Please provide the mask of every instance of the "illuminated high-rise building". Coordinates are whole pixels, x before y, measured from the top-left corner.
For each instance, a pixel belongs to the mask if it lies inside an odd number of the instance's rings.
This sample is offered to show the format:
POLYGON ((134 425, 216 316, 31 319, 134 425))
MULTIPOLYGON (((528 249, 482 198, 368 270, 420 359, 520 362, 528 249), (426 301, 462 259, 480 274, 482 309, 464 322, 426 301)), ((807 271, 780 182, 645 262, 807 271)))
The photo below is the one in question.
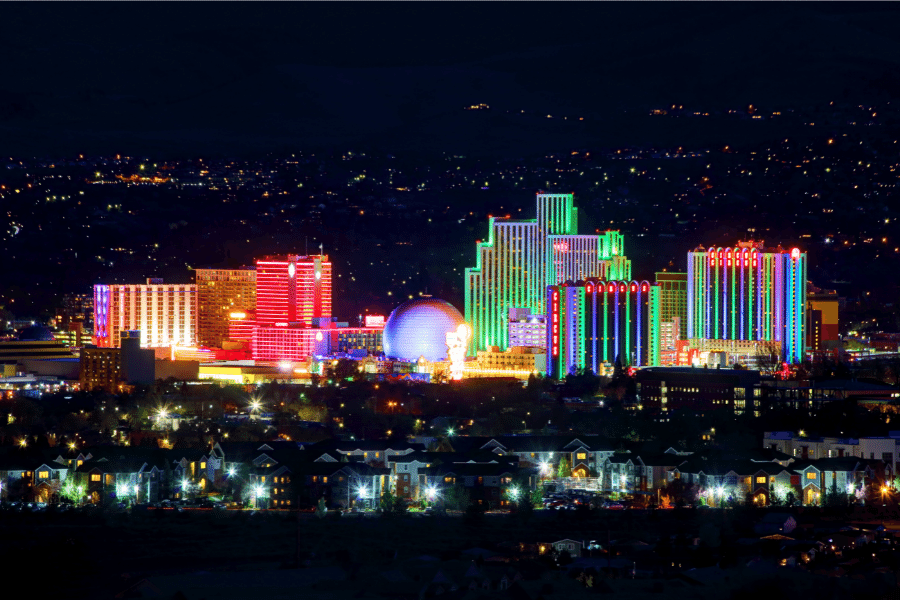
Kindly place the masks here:
POLYGON ((122 285, 94 285, 94 344, 102 348, 119 347, 121 331, 140 330, 140 347, 196 346, 196 284, 164 284, 161 279, 148 279, 146 284, 122 285))
POLYGON ((577 235, 577 211, 572 194, 537 194, 537 219, 513 220, 507 217, 490 217, 488 241, 477 244, 477 267, 465 269, 465 320, 473 327, 473 340, 470 346, 470 355, 495 345, 502 351, 508 347, 509 308, 523 308, 530 314, 541 315, 546 313, 546 290, 548 285, 556 285, 565 281, 592 278, 631 279, 631 264, 624 254, 623 236, 620 232, 610 231, 597 235, 577 235))
POLYGON ((197 299, 197 337, 200 345, 220 348, 224 340, 229 339, 229 322, 231 314, 237 312, 254 311, 256 306, 256 271, 252 266, 238 269, 196 269, 197 299))
POLYGON ((807 298, 807 347, 809 352, 820 354, 827 351, 833 351, 841 347, 839 317, 839 299, 835 290, 823 290, 810 286, 807 298))
POLYGON ((330 318, 332 309, 332 265, 327 255, 302 256, 296 255, 279 255, 260 258, 256 262, 256 322, 261 325, 276 325, 299 324, 309 326, 315 325, 314 319, 330 318))
POLYGON ((804 360, 806 339, 807 255, 796 248, 789 250, 764 248, 761 242, 744 242, 733 248, 700 248, 688 253, 688 290, 687 339, 781 341, 782 360, 793 363, 804 360))
POLYGON ((660 286, 660 318, 662 322, 670 322, 674 319, 678 318, 679 330, 674 333, 678 333, 678 339, 686 339, 687 333, 687 273, 667 272, 656 272, 656 281, 660 286))
POLYGON ((547 373, 548 377, 563 378, 574 369, 586 368, 598 374, 604 365, 622 364, 632 366, 657 366, 660 360, 660 286, 646 281, 612 281, 590 279, 547 287, 547 373))

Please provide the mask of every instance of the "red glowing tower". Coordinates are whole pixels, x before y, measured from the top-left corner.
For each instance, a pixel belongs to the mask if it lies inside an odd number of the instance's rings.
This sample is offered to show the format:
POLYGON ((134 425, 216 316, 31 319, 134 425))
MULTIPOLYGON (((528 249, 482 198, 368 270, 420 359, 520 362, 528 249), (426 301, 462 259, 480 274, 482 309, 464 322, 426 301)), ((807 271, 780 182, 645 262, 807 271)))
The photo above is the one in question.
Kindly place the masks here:
POLYGON ((332 265, 327 255, 302 256, 298 255, 278 255, 259 258, 256 262, 257 269, 256 288, 257 300, 256 323, 264 326, 268 325, 285 326, 296 324, 307 326, 318 326, 318 319, 331 317, 332 265))

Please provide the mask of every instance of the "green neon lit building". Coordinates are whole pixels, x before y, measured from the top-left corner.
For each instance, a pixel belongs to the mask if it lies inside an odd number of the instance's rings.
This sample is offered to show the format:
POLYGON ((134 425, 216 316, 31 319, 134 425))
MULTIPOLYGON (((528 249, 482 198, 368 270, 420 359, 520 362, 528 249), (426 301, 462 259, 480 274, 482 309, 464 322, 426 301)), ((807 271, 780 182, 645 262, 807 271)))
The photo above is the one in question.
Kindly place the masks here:
POLYGON ((590 278, 631 279, 631 264, 624 254, 624 241, 621 232, 610 231, 597 235, 577 235, 578 214, 572 194, 538 194, 537 199, 537 219, 515 220, 496 217, 490 217, 488 240, 477 244, 477 265, 465 271, 465 320, 473 327, 473 343, 469 346, 472 354, 494 345, 504 351, 508 346, 509 308, 525 308, 532 314, 546 314, 546 290, 548 285, 590 278))
POLYGON ((609 281, 590 279, 573 283, 569 282, 547 288, 548 315, 547 342, 547 373, 548 377, 563 378, 574 369, 588 368, 597 373, 603 365, 613 365, 618 359, 624 366, 657 366, 660 362, 660 318, 661 286, 647 281, 609 281))

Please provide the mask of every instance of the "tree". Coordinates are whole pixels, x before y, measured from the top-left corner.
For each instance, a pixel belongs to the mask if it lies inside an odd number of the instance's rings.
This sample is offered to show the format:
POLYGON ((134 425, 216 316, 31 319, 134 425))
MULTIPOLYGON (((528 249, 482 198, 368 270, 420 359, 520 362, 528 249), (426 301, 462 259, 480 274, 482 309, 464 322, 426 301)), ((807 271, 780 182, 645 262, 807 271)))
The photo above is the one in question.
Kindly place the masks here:
POLYGON ((59 495, 63 498, 73 503, 79 504, 83 501, 85 494, 85 486, 76 483, 74 477, 67 477, 63 483, 59 491, 59 495))
POLYGON ((571 477, 571 467, 567 457, 563 456, 560 461, 558 467, 557 472, 557 476, 561 478, 567 477, 571 477))
POLYGON ((825 496, 825 491, 823 488, 823 505, 834 507, 841 507, 847 505, 847 495, 838 489, 836 479, 834 478, 828 491, 827 496, 825 496))
POLYGON ((453 485, 445 490, 444 494, 445 504, 448 509, 453 510, 464 510, 471 502, 471 498, 468 490, 463 485, 453 485))

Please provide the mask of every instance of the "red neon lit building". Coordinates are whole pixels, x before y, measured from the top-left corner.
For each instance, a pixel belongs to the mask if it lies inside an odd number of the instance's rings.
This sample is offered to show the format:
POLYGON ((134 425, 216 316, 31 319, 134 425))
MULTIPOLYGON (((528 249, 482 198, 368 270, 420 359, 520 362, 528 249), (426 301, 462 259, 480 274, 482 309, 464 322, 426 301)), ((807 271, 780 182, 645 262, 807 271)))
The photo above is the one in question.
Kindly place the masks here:
POLYGON ((269 361, 285 361, 298 362, 306 360, 310 355, 327 355, 330 351, 331 336, 329 330, 294 327, 287 327, 255 326, 253 330, 251 345, 251 353, 254 360, 269 361))
POLYGON ((256 320, 255 313, 251 311, 238 311, 230 313, 228 336, 229 340, 235 341, 250 342, 253 334, 253 329, 256 324, 256 320))
POLYGON ((256 313, 256 321, 261 325, 280 325, 297 324, 312 326, 315 319, 323 318, 330 319, 332 308, 332 265, 327 255, 302 256, 298 255, 279 255, 259 258, 256 262, 256 296, 257 300, 256 313))

